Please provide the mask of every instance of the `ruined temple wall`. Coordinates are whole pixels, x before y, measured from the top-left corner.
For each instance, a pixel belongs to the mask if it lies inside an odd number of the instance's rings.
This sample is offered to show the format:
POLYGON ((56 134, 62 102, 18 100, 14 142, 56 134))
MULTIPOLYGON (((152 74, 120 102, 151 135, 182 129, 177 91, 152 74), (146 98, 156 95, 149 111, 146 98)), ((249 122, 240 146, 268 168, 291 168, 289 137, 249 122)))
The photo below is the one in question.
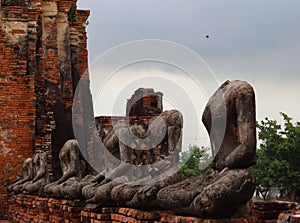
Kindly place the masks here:
POLYGON ((97 127, 97 129, 106 128, 112 128, 113 124, 117 123, 119 121, 124 121, 130 124, 130 125, 137 124, 145 124, 146 127, 148 127, 150 123, 150 120, 154 117, 152 116, 100 116, 95 118, 95 122, 97 127))
POLYGON ((0 219, 6 218, 7 206, 5 185, 14 181, 17 174, 21 173, 22 162, 27 158, 33 156, 35 150, 41 149, 47 153, 48 170, 51 178, 60 177, 60 170, 58 154, 66 140, 74 137, 72 126, 72 106, 74 89, 80 78, 87 69, 87 57, 85 24, 90 11, 76 10, 78 21, 74 22, 68 21, 68 14, 72 5, 76 4, 76 0, 67 0, 63 1, 55 0, 44 1, 40 0, 34 0, 23 6, 2 6, 0 13, 0 63, 1 67, 0 74, 0 102, 2 106, 0 113, 0 219))
POLYGON ((76 222, 89 223, 121 223, 125 222, 136 223, 141 223, 145 222, 154 223, 167 223, 171 222, 189 223, 237 223, 246 222, 250 223, 265 222, 277 222, 275 221, 261 221, 254 216, 252 216, 245 218, 221 219, 202 219, 195 217, 181 216, 171 211, 165 210, 160 210, 144 211, 142 210, 124 207, 105 207, 101 208, 96 212, 84 208, 85 203, 81 201, 59 200, 51 198, 43 198, 35 196, 25 195, 15 195, 10 197, 9 216, 9 220, 16 223, 45 222, 62 223, 69 222, 78 223, 76 222))
POLYGON ((5 185, 14 180, 16 173, 20 173, 22 163, 27 157, 31 157, 34 152, 35 118, 36 110, 35 77, 36 73, 35 64, 36 36, 37 17, 40 12, 33 10, 24 10, 24 8, 16 6, 13 6, 1 9, 0 16, 0 75, 0 102, 1 106, 0 113, 0 203, 0 219, 7 214, 7 206, 5 185))
POLYGON ((166 210, 159 208, 147 211, 125 207, 102 207, 95 211, 85 208, 85 203, 82 201, 59 200, 51 198, 44 198, 36 196, 26 195, 19 194, 21 195, 14 195, 9 198, 10 204, 8 213, 10 222, 56 222, 68 222, 99 223, 123 222, 142 223, 142 222, 161 223, 177 222, 184 223, 240 223, 244 222, 253 223, 269 223, 286 222, 290 219, 288 222, 295 223, 299 223, 300 215, 300 211, 295 209, 297 203, 289 202, 272 201, 266 202, 249 202, 249 205, 254 207, 253 208, 251 216, 243 218, 238 217, 229 219, 201 219, 196 217, 186 216, 181 216, 172 211, 166 210))
POLYGON ((74 22, 69 22, 69 12, 72 6, 76 4, 76 0, 62 1, 52 0, 54 1, 43 1, 41 4, 42 11, 41 18, 41 45, 39 51, 39 59, 38 66, 40 66, 38 79, 40 88, 39 92, 43 101, 40 104, 40 111, 41 115, 37 117, 42 126, 48 126, 45 132, 45 128, 41 128, 36 135, 39 142, 38 147, 48 153, 49 171, 51 179, 56 179, 60 177, 60 172, 59 153, 60 149, 67 140, 74 138, 72 126, 72 108, 73 96, 78 81, 87 69, 87 49, 85 26, 85 22, 89 15, 89 11, 83 11, 77 10, 78 21, 74 22), (73 57, 80 57, 82 52, 86 52, 82 55, 85 57, 75 63, 73 61, 73 57), (74 51, 79 53, 74 55, 74 51))
POLYGON ((138 91, 137 89, 129 100, 128 98, 126 110, 126 115, 131 116, 153 116, 158 115, 163 111, 162 98, 163 94, 160 92, 156 92, 152 89, 143 88, 139 88, 138 91))
MULTIPOLYGON (((78 21, 70 23, 70 44, 71 54, 72 76, 72 82, 74 94, 76 94, 76 102, 74 102, 75 106, 73 106, 73 126, 76 130, 76 138, 80 138, 79 143, 81 148, 82 148, 90 154, 89 156, 92 157, 93 149, 93 141, 94 131, 93 127, 94 119, 94 115, 92 102, 92 98, 89 86, 88 60, 87 41, 86 26, 86 22, 89 16, 89 11, 83 10, 77 10, 78 21), (79 91, 77 88, 78 84, 79 86, 79 91), (79 100, 80 104, 76 104, 79 100), (79 134, 77 133, 79 128, 79 134)), ((71 114, 71 104, 69 104, 68 108, 71 114)))

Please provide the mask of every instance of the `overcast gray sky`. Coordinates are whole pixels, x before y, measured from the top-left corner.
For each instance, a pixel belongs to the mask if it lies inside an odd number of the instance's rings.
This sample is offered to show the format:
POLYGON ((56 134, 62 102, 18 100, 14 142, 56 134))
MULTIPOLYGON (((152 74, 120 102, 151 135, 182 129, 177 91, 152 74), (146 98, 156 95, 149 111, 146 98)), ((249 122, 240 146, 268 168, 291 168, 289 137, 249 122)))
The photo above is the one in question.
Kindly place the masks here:
MULTIPOLYGON (((91 10, 88 28, 88 38, 89 60, 92 65, 98 56, 118 45, 126 42, 143 39, 159 39, 172 41, 184 45, 200 55, 214 72, 219 83, 228 80, 238 79, 247 81, 255 88, 257 104, 257 121, 267 117, 280 120, 278 112, 285 112, 296 120, 300 120, 300 107, 299 103, 300 89, 300 0, 253 0, 249 1, 231 0, 224 1, 206 0, 109 0, 79 0, 78 8, 91 10)), ((105 110, 105 103, 95 109, 97 114, 108 114, 105 110)), ((111 96, 120 92, 111 91, 111 96)), ((206 100, 200 95, 199 100, 206 100)), ((168 98, 172 101, 172 94, 168 98)), ((188 91, 187 86, 182 86, 188 91)), ((95 69, 91 66, 91 72, 95 69)), ((120 78, 119 83, 123 82, 120 78)))

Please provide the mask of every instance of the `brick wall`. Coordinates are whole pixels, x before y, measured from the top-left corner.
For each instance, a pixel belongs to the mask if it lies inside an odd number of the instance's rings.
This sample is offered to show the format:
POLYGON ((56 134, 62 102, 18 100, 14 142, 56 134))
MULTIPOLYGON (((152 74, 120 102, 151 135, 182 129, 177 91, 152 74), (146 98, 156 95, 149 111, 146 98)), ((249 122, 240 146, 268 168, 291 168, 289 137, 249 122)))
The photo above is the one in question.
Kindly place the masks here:
MULTIPOLYGON (((288 217, 284 220, 286 220, 294 215, 300 213, 299 209, 298 211, 295 210, 296 206, 296 202, 276 201, 267 201, 265 202, 261 201, 257 201, 259 202, 254 202, 253 209, 252 211, 254 216, 255 216, 259 219, 261 223, 283 223, 286 221, 279 221, 282 220, 286 216, 288 217)), ((295 222, 300 222, 298 219, 298 221, 295 220, 292 222, 297 223, 295 222)))
POLYGON ((24 8, 17 6, 1 8, 0 17, 0 67, 0 102, 1 106, 0 113, 0 202, 0 218, 6 215, 7 211, 6 192, 5 185, 14 180, 16 172, 20 174, 22 163, 25 159, 32 156, 34 151, 35 119, 36 108, 35 81, 35 73, 31 71, 34 63, 35 43, 35 37, 34 39, 36 20, 36 14, 34 11, 24 14, 24 8))
MULTIPOLYGON (((68 14, 71 7, 78 0, 33 0, 19 6, 1 6, 0 15, 0 98, 1 109, 0 114, 0 219, 6 219, 8 205, 5 186, 15 180, 16 174, 21 173, 22 162, 27 158, 33 156, 35 150, 39 149, 47 152, 48 170, 52 179, 60 177, 60 171, 58 153, 66 140, 74 137, 72 126, 72 109, 73 95, 78 82, 87 69, 87 56, 85 23, 89 15, 89 11, 77 10, 78 22, 68 22, 68 14)), ((84 98, 92 98, 88 91, 84 98)))
POLYGON ((144 211, 136 209, 119 207, 111 208, 101 208, 97 211, 93 211, 84 208, 85 204, 79 201, 58 200, 50 198, 43 198, 35 196, 25 195, 16 195, 9 198, 10 207, 9 205, 9 220, 12 222, 21 223, 41 222, 66 223, 70 222, 74 223, 78 222, 89 223, 119 223, 123 222, 134 223, 181 223, 239 223, 243 222, 254 223, 259 222, 257 218, 252 216, 244 219, 240 218, 232 219, 200 219, 195 217, 179 216, 169 211, 160 210, 144 211))
POLYGON ((159 115, 162 111, 163 110, 162 99, 163 94, 160 92, 154 92, 154 90, 150 88, 139 88, 139 89, 135 91, 131 98, 127 100, 126 115, 129 116, 154 116, 159 115))
POLYGON ((59 200, 51 198, 44 198, 36 196, 26 195, 20 195, 9 196, 9 209, 8 214, 10 222, 20 222, 24 223, 31 222, 41 222, 66 223, 70 222, 95 223, 116 223, 120 222, 139 223, 151 222, 152 223, 192 223, 240 223, 244 222, 253 223, 282 223, 287 222, 296 223, 300 223, 300 211, 295 209, 295 203, 289 202, 254 202, 252 216, 245 218, 221 219, 201 219, 196 217, 182 216, 176 215, 174 212, 166 210, 152 210, 146 211, 137 209, 118 207, 103 207, 96 210, 85 209, 85 203, 81 201, 59 200))
POLYGON ((114 116, 100 116, 95 118, 95 122, 99 129, 100 128, 102 127, 111 128, 113 123, 120 121, 125 121, 131 125, 136 124, 145 124, 147 127, 149 124, 152 117, 153 119, 153 116, 114 116))

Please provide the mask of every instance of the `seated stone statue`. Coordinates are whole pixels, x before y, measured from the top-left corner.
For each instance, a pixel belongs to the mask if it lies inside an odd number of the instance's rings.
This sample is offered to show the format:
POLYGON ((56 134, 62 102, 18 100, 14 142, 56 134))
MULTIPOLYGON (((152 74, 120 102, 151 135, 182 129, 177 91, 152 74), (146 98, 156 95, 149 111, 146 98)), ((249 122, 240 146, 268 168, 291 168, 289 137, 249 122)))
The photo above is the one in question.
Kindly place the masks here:
POLYGON ((28 158, 23 162, 22 169, 22 174, 21 178, 14 183, 8 186, 7 189, 8 192, 16 194, 20 193, 24 183, 29 181, 33 179, 33 175, 34 175, 33 169, 32 158, 28 158))
MULTIPOLYGON (((117 132, 121 130, 125 125, 123 122, 119 122, 112 128, 106 133, 102 132, 102 137, 103 145, 106 149, 101 148, 104 150, 104 157, 107 157, 103 161, 105 164, 105 169, 102 171, 92 179, 89 184, 85 185, 82 190, 82 194, 85 199, 87 199, 87 203, 93 203, 91 204, 98 203, 94 199, 96 193, 98 188, 102 185, 106 184, 105 188, 101 187, 106 190, 101 194, 106 198, 102 199, 105 200, 107 205, 109 205, 111 201, 110 196, 110 191, 114 186, 120 184, 110 180, 113 176, 111 175, 119 171, 115 171, 120 165, 120 157, 119 142, 117 132), (109 153, 116 158, 112 159, 108 159, 107 153, 109 153)), ((88 205, 89 208, 94 207, 99 205, 88 205)), ((118 169, 121 170, 121 168, 118 169)))
POLYGON ((80 151, 78 143, 76 140, 68 140, 64 145, 60 151, 59 156, 62 172, 62 177, 58 180, 49 184, 44 187, 44 195, 51 197, 60 198, 65 197, 68 193, 72 196, 75 192, 75 198, 79 194, 81 194, 81 190, 76 183, 80 181, 84 177, 85 173, 84 168, 80 160, 80 151))
POLYGON ((162 113, 154 123, 150 126, 148 130, 144 129, 142 125, 137 125, 118 127, 113 134, 115 139, 115 146, 119 145, 121 164, 106 175, 104 180, 98 185, 92 197, 85 202, 95 204, 99 206, 110 204, 116 205, 125 205, 133 207, 140 207, 141 205, 149 207, 155 204, 157 191, 162 188, 179 181, 182 179, 180 173, 178 173, 178 165, 179 153, 181 149, 181 141, 182 115, 176 110, 170 110, 162 113))
MULTIPOLYGON (((158 117, 158 121, 154 121, 153 125, 150 125, 146 135, 150 135, 147 150, 147 157, 143 163, 145 167, 144 169, 140 168, 137 169, 142 169, 142 174, 136 173, 138 180, 133 181, 132 183, 119 185, 112 189, 111 196, 115 203, 119 205, 124 205, 137 208, 142 206, 145 207, 153 207, 157 206, 157 194, 160 189, 173 184, 182 180, 182 177, 178 170, 179 153, 181 150, 181 139, 183 119, 181 113, 175 109, 161 113, 158 117), (158 139, 161 141, 157 146, 156 144, 158 139), (161 139, 161 134, 165 137, 161 139)), ((120 149, 130 151, 139 152, 139 146, 134 150, 130 147, 121 144, 120 149)), ((144 138, 141 134, 139 138, 144 138)), ((139 162, 134 164, 139 166, 139 162)), ((137 145, 141 145, 141 143, 137 143, 137 145)))
POLYGON ((110 130, 105 129, 105 131, 101 130, 100 134, 103 144, 98 145, 100 146, 104 146, 105 148, 106 149, 102 148, 103 152, 103 157, 105 157, 106 158, 101 160, 103 161, 105 166, 104 170, 99 173, 91 179, 89 183, 84 186, 82 190, 82 194, 85 199, 91 199, 95 194, 97 189, 100 185, 101 184, 109 181, 105 176, 109 175, 112 171, 120 165, 120 158, 119 141, 116 132, 120 129, 122 124, 121 123, 119 127, 118 125, 113 128, 109 129, 110 130), (108 160, 108 153, 110 153, 116 159, 112 159, 108 160))
POLYGON ((39 150, 35 153, 33 160, 33 163, 34 177, 32 180, 27 182, 23 184, 22 189, 21 189, 23 193, 36 194, 37 194, 42 187, 48 183, 48 179, 47 160, 47 153, 39 150))
POLYGON ((226 81, 215 93, 210 99, 205 109, 202 120, 210 136, 212 149, 215 156, 211 165, 212 169, 201 175, 175 184, 164 188, 160 190, 157 196, 160 206, 166 209, 172 209, 181 214, 197 215, 201 217, 230 217, 237 214, 237 210, 251 199, 255 189, 255 183, 253 178, 247 169, 249 167, 255 163, 256 138, 255 99, 253 88, 247 82, 239 81, 226 81))
POLYGON ((219 171, 226 167, 232 168, 247 168, 256 163, 256 125, 255 96, 253 88, 247 82, 235 80, 237 81, 226 81, 216 92, 211 98, 208 103, 203 114, 202 120, 209 134, 213 153, 216 154, 212 163, 212 167, 219 171), (220 104, 224 104, 226 117, 219 116, 218 114, 220 110, 220 104), (218 126, 222 121, 226 121, 224 130, 222 135, 219 134, 220 129, 218 126), (220 102, 221 99, 225 102, 220 102))

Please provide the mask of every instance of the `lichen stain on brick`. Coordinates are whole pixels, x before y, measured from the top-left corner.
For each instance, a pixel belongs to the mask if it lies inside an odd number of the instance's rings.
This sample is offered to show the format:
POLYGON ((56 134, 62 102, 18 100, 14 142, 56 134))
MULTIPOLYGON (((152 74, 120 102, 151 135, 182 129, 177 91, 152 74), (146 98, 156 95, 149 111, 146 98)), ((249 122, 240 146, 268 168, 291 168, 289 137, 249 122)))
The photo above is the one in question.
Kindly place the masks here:
POLYGON ((9 153, 11 152, 11 148, 10 148, 7 146, 6 142, 12 142, 13 134, 13 130, 2 130, 0 127, 0 154, 4 156, 5 156, 9 153))
POLYGON ((8 130, 10 131, 6 130, 2 130, 2 132, 0 127, 0 137, 1 137, 7 141, 10 142, 12 141, 13 134, 13 130, 8 130))
POLYGON ((9 163, 5 165, 3 171, 4 174, 10 174, 12 172, 12 168, 11 163, 10 165, 9 163))
POLYGON ((2 30, 5 31, 6 34, 12 34, 13 30, 19 30, 20 32, 21 33, 26 34, 26 29, 27 31, 28 26, 27 22, 25 22, 13 21, 13 20, 11 21, 7 20, 9 21, 5 21, 2 25, 2 30))
POLYGON ((6 142, 1 141, 0 143, 1 147, 0 154, 5 156, 12 150, 8 148, 7 148, 6 144, 4 143, 6 142))
POLYGON ((2 108, 0 114, 0 219, 7 217, 7 210, 8 206, 4 184, 14 180, 13 174, 4 174, 2 170, 9 172, 9 168, 5 166, 8 162, 11 166, 11 171, 16 174, 21 173, 22 159, 32 157, 35 150, 42 150, 48 153, 47 162, 51 179, 60 174, 57 170, 59 165, 58 152, 64 142, 73 136, 71 117, 71 108, 74 89, 88 66, 86 43, 87 43, 85 24, 90 11, 78 10, 78 22, 68 23, 68 13, 72 5, 76 4, 77 0, 58 0, 54 1, 32 0, 24 4, 13 6, 0 5, 0 103, 2 108))

